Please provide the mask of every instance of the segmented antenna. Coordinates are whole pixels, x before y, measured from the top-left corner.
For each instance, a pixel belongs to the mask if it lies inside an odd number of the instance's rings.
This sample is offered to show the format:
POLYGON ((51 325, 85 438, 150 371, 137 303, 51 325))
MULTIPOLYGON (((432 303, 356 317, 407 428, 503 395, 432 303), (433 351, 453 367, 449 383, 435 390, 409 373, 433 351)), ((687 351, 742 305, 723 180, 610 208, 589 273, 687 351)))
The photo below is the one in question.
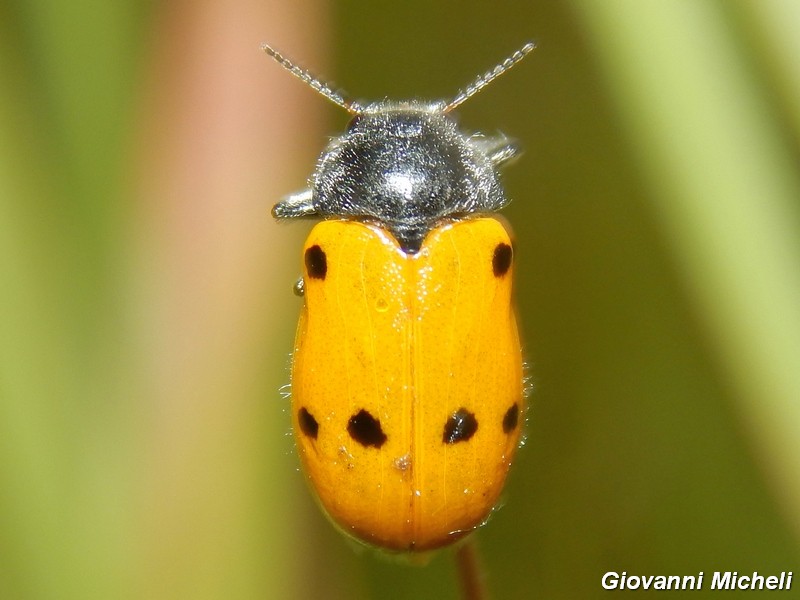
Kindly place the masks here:
POLYGON ((277 50, 265 43, 261 47, 262 50, 293 75, 308 85, 317 92, 329 100, 352 114, 356 114, 362 111, 361 106, 352 100, 346 98, 339 92, 331 88, 328 84, 317 78, 308 71, 295 64, 283 55, 277 50))
POLYGON ((501 63, 480 76, 469 85, 458 93, 453 100, 448 103, 443 110, 443 112, 448 112, 458 106, 485 87, 495 79, 507 71, 519 62, 528 54, 536 48, 535 42, 528 42, 501 63))

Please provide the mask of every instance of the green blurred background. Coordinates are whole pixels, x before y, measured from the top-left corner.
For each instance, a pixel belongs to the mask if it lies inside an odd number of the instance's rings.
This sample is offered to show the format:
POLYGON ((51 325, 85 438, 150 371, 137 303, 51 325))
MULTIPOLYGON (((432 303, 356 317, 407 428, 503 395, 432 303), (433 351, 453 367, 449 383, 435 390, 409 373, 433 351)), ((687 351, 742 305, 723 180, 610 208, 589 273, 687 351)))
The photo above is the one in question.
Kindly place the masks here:
POLYGON ((0 5, 0 597, 13 599, 206 598, 458 598, 451 553, 442 552, 426 568, 406 567, 351 548, 328 524, 307 492, 289 434, 287 403, 277 389, 288 380, 288 355, 300 302, 291 293, 306 224, 274 225, 268 210, 281 195, 302 188, 327 137, 340 129, 347 117, 282 71, 257 49, 264 40, 360 98, 447 97, 529 39, 540 46, 531 57, 458 110, 465 129, 507 133, 521 142, 527 153, 504 174, 518 247, 518 301, 533 382, 527 439, 507 488, 505 505, 477 535, 494 598, 600 598, 602 573, 708 575, 715 570, 800 573, 800 4, 792 0, 593 0, 517 2, 188 2, 5 0, 0 5))

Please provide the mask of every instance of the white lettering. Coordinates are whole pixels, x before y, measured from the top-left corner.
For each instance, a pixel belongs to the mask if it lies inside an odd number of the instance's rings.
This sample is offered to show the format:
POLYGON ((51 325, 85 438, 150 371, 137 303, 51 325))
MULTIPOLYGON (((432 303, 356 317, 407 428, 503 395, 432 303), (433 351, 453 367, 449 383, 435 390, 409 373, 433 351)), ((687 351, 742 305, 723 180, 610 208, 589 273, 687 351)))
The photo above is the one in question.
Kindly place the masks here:
POLYGON ((603 575, 602 581, 602 585, 604 589, 609 590, 617 589, 619 582, 619 574, 616 572, 608 572, 603 575))
MULTIPOLYGON (((629 575, 626 571, 620 572, 610 571, 603 574, 601 582, 603 588, 607 590, 651 590, 698 590, 703 589, 704 572, 700 572, 696 575, 629 575)), ((736 571, 714 571, 712 577, 711 590, 760 590, 791 589, 792 585, 793 572, 782 572, 778 575, 763 575, 756 571, 746 575, 741 575, 736 571)))
MULTIPOLYGON (((644 589, 669 590, 702 589, 703 579, 703 571, 694 576, 664 575, 629 575, 624 570, 621 574, 617 572, 606 572, 603 576, 601 582, 604 589, 611 590, 617 589, 622 590, 626 589, 631 590, 644 589)), ((715 584, 719 586, 730 584, 731 573, 727 573, 723 578, 718 572, 715 576, 715 584)))
MULTIPOLYGON (((700 589, 700 587, 696 587, 697 585, 697 577, 693 576, 684 576, 681 583, 680 587, 675 589, 680 589, 684 590, 689 589, 700 589)), ((702 573, 699 575, 700 579, 700 584, 702 584, 702 573)))
POLYGON ((757 589, 762 590, 764 589, 765 577, 758 574, 758 572, 754 572, 751 579, 751 584, 749 589, 757 589))
POLYGON ((732 574, 731 572, 715 572, 712 580, 712 584, 711 589, 730 589, 732 574))

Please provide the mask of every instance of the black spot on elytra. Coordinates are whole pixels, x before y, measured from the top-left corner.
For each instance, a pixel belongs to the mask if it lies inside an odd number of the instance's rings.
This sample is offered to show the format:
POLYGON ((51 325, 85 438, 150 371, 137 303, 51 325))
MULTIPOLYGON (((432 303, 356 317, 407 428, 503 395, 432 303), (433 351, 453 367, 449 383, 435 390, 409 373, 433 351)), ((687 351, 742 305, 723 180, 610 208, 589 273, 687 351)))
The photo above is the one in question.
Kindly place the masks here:
POLYGON ((363 409, 349 419, 347 430, 352 439, 366 447, 371 446, 379 449, 386 442, 387 438, 380 425, 380 421, 373 416, 367 411, 363 409))
POLYGON ((313 279, 325 279, 327 271, 327 263, 326 254, 319 245, 315 245, 308 248, 305 252, 305 265, 309 276, 313 279))
POLYGON ((298 411, 298 421, 301 432, 312 439, 316 439, 318 434, 319 424, 315 418, 305 407, 301 407, 298 411))
POLYGON ((502 421, 503 431, 507 434, 511 433, 517 426, 518 422, 519 414, 519 405, 515 402, 506 412, 504 416, 502 421))
POLYGON ((513 252, 511 246, 505 243, 501 243, 496 246, 494 251, 492 260, 493 272, 496 277, 503 277, 508 271, 512 262, 513 252))
POLYGON ((449 417, 444 427, 443 442, 448 444, 452 444, 463 441, 467 441, 474 435, 478 428, 478 423, 474 414, 470 412, 465 408, 461 407, 449 417))

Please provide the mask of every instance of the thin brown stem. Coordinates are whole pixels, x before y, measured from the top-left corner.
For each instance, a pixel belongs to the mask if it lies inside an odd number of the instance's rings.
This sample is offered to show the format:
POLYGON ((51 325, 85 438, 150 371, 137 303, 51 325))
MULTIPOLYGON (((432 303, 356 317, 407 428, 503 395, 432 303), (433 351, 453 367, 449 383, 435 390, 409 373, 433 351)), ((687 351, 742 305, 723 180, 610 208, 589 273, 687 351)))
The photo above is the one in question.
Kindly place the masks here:
POLYGON ((480 558, 480 554, 474 536, 468 539, 460 546, 456 552, 456 561, 458 573, 458 577, 461 585, 463 600, 488 600, 488 594, 485 579, 485 573, 480 558))

